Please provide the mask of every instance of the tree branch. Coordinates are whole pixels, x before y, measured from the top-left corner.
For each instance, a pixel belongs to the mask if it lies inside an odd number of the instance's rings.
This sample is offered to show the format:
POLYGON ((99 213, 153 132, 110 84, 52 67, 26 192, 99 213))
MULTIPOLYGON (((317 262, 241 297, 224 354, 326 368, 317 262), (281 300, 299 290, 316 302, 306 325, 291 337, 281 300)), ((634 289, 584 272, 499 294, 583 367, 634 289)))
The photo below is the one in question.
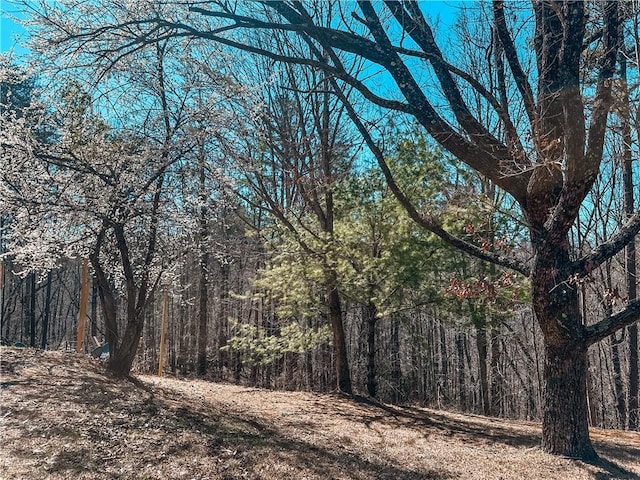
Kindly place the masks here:
POLYGON ((407 7, 411 12, 405 10, 404 4, 396 0, 385 0, 385 3, 400 25, 424 52, 429 54, 429 60, 434 70, 448 102, 460 126, 478 143, 486 150, 491 151, 502 149, 507 150, 506 146, 496 138, 472 114, 462 96, 458 87, 451 74, 450 70, 437 60, 444 61, 442 53, 436 42, 432 32, 422 13, 416 4, 407 3, 407 7))
POLYGON ((478 247, 452 235, 441 227, 432 217, 423 215, 419 213, 409 199, 402 191, 398 185, 381 151, 358 116, 350 102, 338 86, 334 85, 338 96, 345 106, 348 114, 376 159, 392 192, 409 215, 418 225, 435 234, 449 244, 477 258, 518 272, 526 276, 530 275, 530 270, 528 266, 521 262, 494 252, 487 252, 478 247))
MULTIPOLYGON (((602 159, 608 117, 613 101, 611 80, 615 72, 616 59, 620 44, 618 6, 618 2, 607 2, 604 6, 604 44, 605 52, 601 58, 598 79, 588 134, 588 143, 585 153, 584 113, 581 108, 581 95, 578 89, 579 75, 574 79, 576 86, 566 85, 564 105, 565 125, 566 179, 560 198, 546 227, 552 236, 552 242, 557 243, 562 242, 578 214, 580 206, 596 180, 602 159), (576 135, 576 130, 583 130, 576 135)), ((575 48, 574 58, 566 59, 579 65, 580 48, 575 48)), ((581 13, 579 18, 570 17, 566 20, 575 23, 584 21, 581 13)), ((577 65, 574 70, 579 71, 577 65)))
POLYGON ((629 242, 634 241, 634 237, 640 232, 640 210, 633 215, 629 219, 620 229, 617 234, 608 241, 600 244, 595 250, 575 261, 571 272, 582 277, 587 275, 606 261, 621 251, 629 242))
POLYGON ((499 38, 518 89, 523 99, 526 112, 532 126, 534 126, 537 118, 536 107, 532 89, 523 70, 517 55, 517 51, 506 24, 504 12, 504 0, 494 0, 493 5, 494 17, 499 38))
POLYGON ((587 326, 585 330, 585 340, 588 345, 594 344, 619 330, 635 323, 640 319, 640 298, 628 304, 621 310, 615 314, 608 317, 592 325, 587 326))

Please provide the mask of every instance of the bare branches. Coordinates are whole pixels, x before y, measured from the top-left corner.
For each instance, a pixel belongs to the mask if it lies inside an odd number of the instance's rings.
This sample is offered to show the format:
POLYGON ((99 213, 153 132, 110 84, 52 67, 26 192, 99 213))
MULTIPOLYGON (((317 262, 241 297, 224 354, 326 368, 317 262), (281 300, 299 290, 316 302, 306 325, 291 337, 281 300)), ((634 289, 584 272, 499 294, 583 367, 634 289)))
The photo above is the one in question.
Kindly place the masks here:
POLYGON ((547 224, 547 228, 551 234, 551 241, 555 243, 561 242, 569 230, 585 197, 591 189, 597 177, 602 158, 608 116, 612 104, 611 79, 614 73, 618 49, 620 48, 618 2, 607 2, 604 7, 605 13, 604 44, 605 52, 601 57, 593 109, 587 137, 581 93, 578 88, 580 56, 582 49, 569 34, 584 34, 584 17, 580 8, 583 5, 578 2, 566 17, 567 30, 563 52, 564 58, 558 74, 563 82, 569 82, 560 93, 564 114, 564 144, 566 169, 564 186, 559 200, 547 224), (572 74, 564 73, 565 69, 571 69, 572 74))
POLYGON ((407 7, 410 11, 405 10, 404 5, 396 1, 386 0, 386 4, 391 11, 402 28, 420 47, 424 52, 428 54, 441 86, 457 120, 463 128, 483 149, 492 152, 502 149, 506 151, 506 147, 499 141, 474 117, 463 99, 459 89, 452 76, 450 69, 437 60, 443 60, 441 51, 436 43, 434 36, 422 13, 415 4, 408 3, 407 7))
MULTIPOLYGON (((457 90, 440 55, 430 50, 424 53, 450 82, 447 91, 458 100, 453 109, 469 130, 463 135, 455 131, 433 107, 398 54, 407 52, 392 45, 380 23, 377 15, 368 2, 361 2, 360 7, 373 34, 375 42, 352 33, 319 26, 312 23, 311 18, 299 5, 299 12, 282 2, 264 2, 291 23, 285 25, 256 21, 244 16, 237 19, 245 25, 257 28, 275 28, 280 30, 301 32, 325 45, 360 56, 383 66, 393 77, 400 90, 407 100, 407 104, 375 96, 361 81, 326 63, 304 57, 289 57, 204 32, 198 32, 190 27, 180 24, 173 27, 185 28, 192 34, 211 39, 242 50, 260 54, 278 61, 294 63, 323 69, 361 92, 366 98, 383 107, 406 112, 417 118, 420 122, 440 144, 470 166, 486 175, 511 194, 522 204, 525 200, 529 171, 525 169, 518 175, 509 175, 504 167, 513 161, 513 157, 505 146, 494 140, 486 140, 492 138, 469 113, 459 95, 453 94, 457 90)), ((236 20, 236 14, 224 13, 224 17, 236 20)))
POLYGON ((535 125, 537 117, 536 108, 532 89, 530 85, 518 58, 516 47, 506 25, 503 0, 494 0, 493 3, 494 16, 498 34, 508 63, 516 83, 516 85, 522 97, 527 115, 532 126, 535 125))
POLYGON ((600 341, 612 334, 625 327, 636 323, 640 318, 640 300, 635 300, 627 305, 620 311, 612 315, 605 318, 597 323, 587 326, 585 330, 585 340, 588 346, 600 341))
POLYGON ((633 241, 635 236, 640 232, 640 212, 635 212, 620 229, 616 235, 606 242, 600 244, 595 250, 575 261, 571 270, 572 274, 576 274, 579 276, 586 276, 605 262, 624 249, 629 242, 633 241))

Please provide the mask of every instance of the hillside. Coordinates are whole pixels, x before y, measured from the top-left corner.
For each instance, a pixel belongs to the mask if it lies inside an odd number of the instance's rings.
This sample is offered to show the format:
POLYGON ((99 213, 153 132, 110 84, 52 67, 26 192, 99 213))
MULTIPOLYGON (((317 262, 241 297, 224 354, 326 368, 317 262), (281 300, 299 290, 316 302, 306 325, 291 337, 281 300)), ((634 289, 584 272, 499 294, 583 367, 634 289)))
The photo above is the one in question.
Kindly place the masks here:
POLYGON ((640 435, 626 432, 594 430, 593 437, 604 462, 596 466, 546 455, 537 448, 540 432, 537 424, 503 421, 418 408, 399 408, 348 399, 338 395, 267 391, 237 386, 139 375, 135 383, 116 381, 105 375, 97 361, 73 354, 4 348, 0 349, 2 372, 0 395, 0 479, 332 479, 587 479, 640 478, 640 435))

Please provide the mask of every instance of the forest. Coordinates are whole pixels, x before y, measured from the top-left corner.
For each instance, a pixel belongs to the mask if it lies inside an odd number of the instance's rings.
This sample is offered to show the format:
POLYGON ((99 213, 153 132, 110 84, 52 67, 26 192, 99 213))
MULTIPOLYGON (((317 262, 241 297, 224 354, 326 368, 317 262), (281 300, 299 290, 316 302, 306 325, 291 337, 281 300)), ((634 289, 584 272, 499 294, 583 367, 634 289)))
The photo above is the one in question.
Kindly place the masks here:
POLYGON ((273 389, 362 395, 389 404, 422 406, 498 418, 542 421, 542 449, 548 453, 587 460, 597 459, 588 427, 639 431, 638 317, 636 240, 640 227, 640 3, 556 0, 459 2, 292 0, 281 1, 63 0, 17 0, 11 3, 29 34, 28 56, 0 55, 0 334, 4 345, 95 353, 113 375, 159 374, 273 389))

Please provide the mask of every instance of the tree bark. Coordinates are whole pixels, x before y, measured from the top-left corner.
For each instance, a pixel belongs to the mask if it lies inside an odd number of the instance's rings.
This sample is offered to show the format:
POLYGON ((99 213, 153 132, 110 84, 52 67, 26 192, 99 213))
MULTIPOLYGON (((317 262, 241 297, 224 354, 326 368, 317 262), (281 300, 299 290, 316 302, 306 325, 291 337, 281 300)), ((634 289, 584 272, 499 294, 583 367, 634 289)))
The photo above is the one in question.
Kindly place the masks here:
POLYGON ((201 258, 199 281, 199 296, 198 345, 197 374, 202 377, 207 371, 208 320, 208 293, 207 264, 208 257, 206 252, 201 258))
POLYGON ((539 248, 532 278, 532 296, 534 311, 543 333, 546 355, 544 367, 543 416, 542 448, 549 453, 587 460, 592 460, 597 458, 589 436, 588 425, 587 386, 587 346, 582 318, 579 307, 579 299, 576 285, 564 279, 569 277, 567 270, 570 266, 568 239, 560 245, 540 245, 534 237, 533 244, 539 248))
POLYGON ((110 371, 116 376, 121 377, 125 377, 129 376, 134 362, 141 335, 144 322, 140 318, 135 322, 128 322, 124 337, 122 342, 115 352, 110 351, 110 357, 107 364, 110 371))
POLYGON ((30 341, 29 343, 30 347, 35 348, 36 346, 36 330, 37 326, 36 317, 36 277, 34 272, 29 275, 29 299, 28 297, 29 306, 28 310, 29 314, 29 323, 30 341))
POLYGON ((91 336, 97 338, 98 334, 97 319, 97 311, 98 291, 98 287, 97 283, 94 279, 92 282, 91 298, 90 307, 91 322, 90 327, 91 336))
POLYGON ((620 346, 624 340, 624 335, 622 338, 618 338, 615 334, 610 335, 611 349, 611 353, 613 372, 614 397, 618 420, 618 428, 625 429, 627 421, 625 395, 622 377, 622 371, 620 357, 620 346))
MULTIPOLYGON (((229 355, 221 348, 226 345, 227 341, 228 322, 229 310, 229 286, 230 266, 225 263, 220 263, 219 309, 217 331, 217 342, 216 346, 217 358, 218 378, 223 378, 225 368, 229 367, 229 355)), ((239 366, 236 361, 236 367, 234 371, 236 372, 236 379, 239 380, 239 366)))
POLYGON ((586 460, 595 460, 597 456, 590 440, 588 428, 588 416, 586 382, 587 363, 586 358, 587 350, 585 346, 580 344, 566 344, 561 346, 553 345, 546 345, 544 403, 542 448, 547 452, 564 456, 586 460))
POLYGON ((402 374, 400 354, 400 322, 396 315, 393 315, 391 322, 391 382, 393 390, 392 397, 394 403, 398 403, 404 396, 402 390, 402 374))
POLYGON ((208 325, 208 267, 209 259, 207 242, 209 233, 207 223, 206 192, 205 157, 204 146, 200 145, 201 150, 199 156, 199 198, 200 202, 199 225, 199 313, 197 375, 202 376, 206 373, 207 367, 208 325))
POLYGON ((45 301, 43 317, 42 326, 41 347, 44 351, 47 348, 48 340, 50 317, 51 309, 51 295, 52 273, 51 269, 47 274, 46 286, 45 295, 45 301))
POLYGON ((490 363, 491 369, 491 384, 490 415, 498 417, 502 415, 502 408, 503 384, 502 373, 500 367, 500 363, 501 355, 499 335, 500 333, 498 325, 491 328, 490 342, 491 348, 491 359, 490 363))
POLYGON ((368 394, 372 397, 376 397, 377 393, 376 355, 376 335, 377 313, 377 306, 370 300, 366 308, 367 320, 367 388, 368 394))
POLYGON ((482 411, 484 415, 490 415, 491 411, 489 399, 489 387, 487 365, 488 349, 486 325, 486 321, 482 317, 483 311, 482 306, 478 307, 472 304, 470 304, 471 313, 476 333, 476 347, 478 356, 480 383, 480 394, 482 411))
POLYGON ((457 357, 457 367, 456 367, 459 404, 460 409, 463 411, 467 411, 467 402, 465 378, 464 355, 464 332, 458 332, 455 337, 455 341, 457 357))
POLYGON ((449 374, 449 362, 444 321, 441 317, 438 322, 439 338, 439 350, 440 354, 439 369, 439 385, 438 406, 442 405, 441 404, 440 398, 442 395, 444 403, 448 403, 449 399, 448 385, 449 381, 448 372, 449 374))
POLYGON ((633 325, 628 328, 629 344, 629 379, 628 418, 628 426, 629 430, 639 431, 640 427, 640 419, 639 398, 640 394, 639 385, 639 379, 638 358, 639 354, 638 341, 638 325, 633 325))
MULTIPOLYGON (((627 220, 634 214, 634 187, 631 142, 631 126, 629 94, 627 80, 626 58, 622 57, 620 64, 622 87, 622 99, 620 107, 622 117, 623 165, 624 211, 627 220)), ((628 429, 637 431, 640 427, 639 398, 640 394, 639 381, 639 360, 638 337, 638 327, 635 323, 627 328, 629 360, 628 383, 628 429)), ((626 289, 627 298, 630 303, 637 298, 637 277, 635 237, 627 245, 625 251, 626 289)), ((638 134, 640 134, 640 120, 636 116, 638 134)))
POLYGON ((329 312, 329 321, 332 328, 333 336, 333 345, 335 357, 335 366, 337 377, 337 387, 339 391, 351 395, 352 389, 347 353, 344 326, 342 318, 342 311, 339 293, 333 282, 329 282, 330 285, 327 290, 327 301, 329 312))

